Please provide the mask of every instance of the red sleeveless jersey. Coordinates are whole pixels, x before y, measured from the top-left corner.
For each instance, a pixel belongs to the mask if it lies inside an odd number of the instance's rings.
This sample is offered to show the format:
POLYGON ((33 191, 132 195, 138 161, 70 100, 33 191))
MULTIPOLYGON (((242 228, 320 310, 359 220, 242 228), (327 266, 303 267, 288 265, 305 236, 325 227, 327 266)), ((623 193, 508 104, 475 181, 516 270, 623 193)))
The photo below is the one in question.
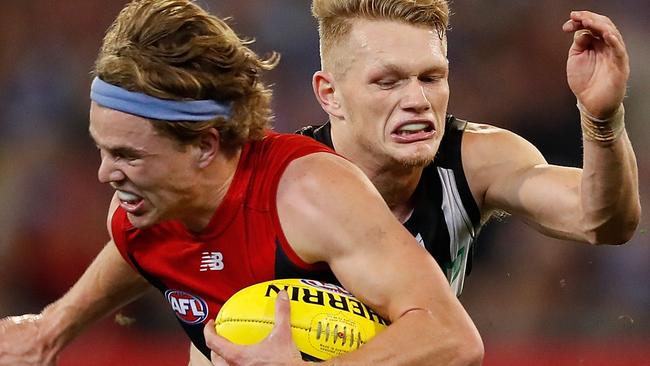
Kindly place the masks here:
POLYGON ((317 152, 333 152, 329 148, 309 138, 301 136, 270 133, 263 139, 245 145, 229 190, 204 231, 199 234, 189 232, 180 221, 166 221, 145 229, 138 229, 131 225, 124 210, 118 207, 112 218, 112 233, 115 244, 126 261, 163 293, 192 342, 209 358, 209 352, 203 336, 203 325, 207 320, 215 318, 222 304, 237 291, 252 284, 277 278, 310 278, 332 282, 336 281, 325 263, 307 264, 299 259, 288 244, 280 225, 276 207, 276 198, 279 179, 290 162, 300 157, 317 152))

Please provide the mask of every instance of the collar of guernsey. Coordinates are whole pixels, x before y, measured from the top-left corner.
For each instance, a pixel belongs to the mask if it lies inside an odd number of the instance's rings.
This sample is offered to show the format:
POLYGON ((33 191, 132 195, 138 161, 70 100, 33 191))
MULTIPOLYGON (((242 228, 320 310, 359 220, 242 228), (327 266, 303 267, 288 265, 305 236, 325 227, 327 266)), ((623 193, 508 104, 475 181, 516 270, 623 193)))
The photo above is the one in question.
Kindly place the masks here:
POLYGON ((105 82, 96 76, 92 83, 90 96, 91 100, 104 107, 146 118, 168 121, 187 121, 191 122, 206 121, 219 117, 231 118, 231 103, 212 100, 195 100, 185 101, 161 99, 142 93, 130 91, 115 85, 105 82))

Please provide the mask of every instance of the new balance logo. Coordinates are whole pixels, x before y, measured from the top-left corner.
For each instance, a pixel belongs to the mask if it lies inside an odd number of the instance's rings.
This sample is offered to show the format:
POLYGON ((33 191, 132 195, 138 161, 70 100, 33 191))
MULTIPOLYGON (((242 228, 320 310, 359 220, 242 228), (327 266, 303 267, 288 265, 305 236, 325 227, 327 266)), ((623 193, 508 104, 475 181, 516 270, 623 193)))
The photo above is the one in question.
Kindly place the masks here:
POLYGON ((200 271, 215 271, 222 270, 224 267, 223 256, 221 252, 202 252, 202 258, 200 267, 200 271))

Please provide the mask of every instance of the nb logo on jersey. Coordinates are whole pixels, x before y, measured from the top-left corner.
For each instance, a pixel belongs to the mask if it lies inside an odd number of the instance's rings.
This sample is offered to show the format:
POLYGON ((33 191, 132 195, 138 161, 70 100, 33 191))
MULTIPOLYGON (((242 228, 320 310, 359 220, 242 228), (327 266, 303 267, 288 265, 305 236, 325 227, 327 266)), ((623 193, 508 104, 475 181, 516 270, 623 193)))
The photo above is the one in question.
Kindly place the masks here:
POLYGON ((221 252, 202 252, 202 258, 200 267, 200 271, 218 271, 224 268, 223 256, 221 252))
POLYGON ((166 290, 165 296, 169 302, 173 311, 174 311, 179 319, 188 324, 197 324, 203 322, 207 317, 209 312, 207 303, 199 297, 183 291, 177 290, 166 290))

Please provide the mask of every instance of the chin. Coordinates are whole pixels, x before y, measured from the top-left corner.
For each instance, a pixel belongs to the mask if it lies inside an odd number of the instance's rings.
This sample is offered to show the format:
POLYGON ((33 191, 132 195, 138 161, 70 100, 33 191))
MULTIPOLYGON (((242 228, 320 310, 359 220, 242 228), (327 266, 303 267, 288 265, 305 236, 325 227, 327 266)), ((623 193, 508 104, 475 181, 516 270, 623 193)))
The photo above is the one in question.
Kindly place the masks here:
POLYGON ((130 223, 135 227, 139 229, 145 229, 150 227, 156 224, 157 222, 158 221, 148 215, 141 215, 137 216, 129 213, 127 213, 127 217, 130 223))
POLYGON ((405 167, 421 167, 426 166, 431 163, 434 159, 437 151, 437 149, 432 149, 429 145, 425 148, 419 148, 413 151, 407 153, 397 154, 393 156, 395 160, 405 167))
POLYGON ((411 168, 411 167, 415 168, 416 167, 423 167, 429 165, 433 160, 433 156, 429 157, 430 156, 413 156, 415 157, 410 157, 406 158, 398 159, 401 165, 411 168))

